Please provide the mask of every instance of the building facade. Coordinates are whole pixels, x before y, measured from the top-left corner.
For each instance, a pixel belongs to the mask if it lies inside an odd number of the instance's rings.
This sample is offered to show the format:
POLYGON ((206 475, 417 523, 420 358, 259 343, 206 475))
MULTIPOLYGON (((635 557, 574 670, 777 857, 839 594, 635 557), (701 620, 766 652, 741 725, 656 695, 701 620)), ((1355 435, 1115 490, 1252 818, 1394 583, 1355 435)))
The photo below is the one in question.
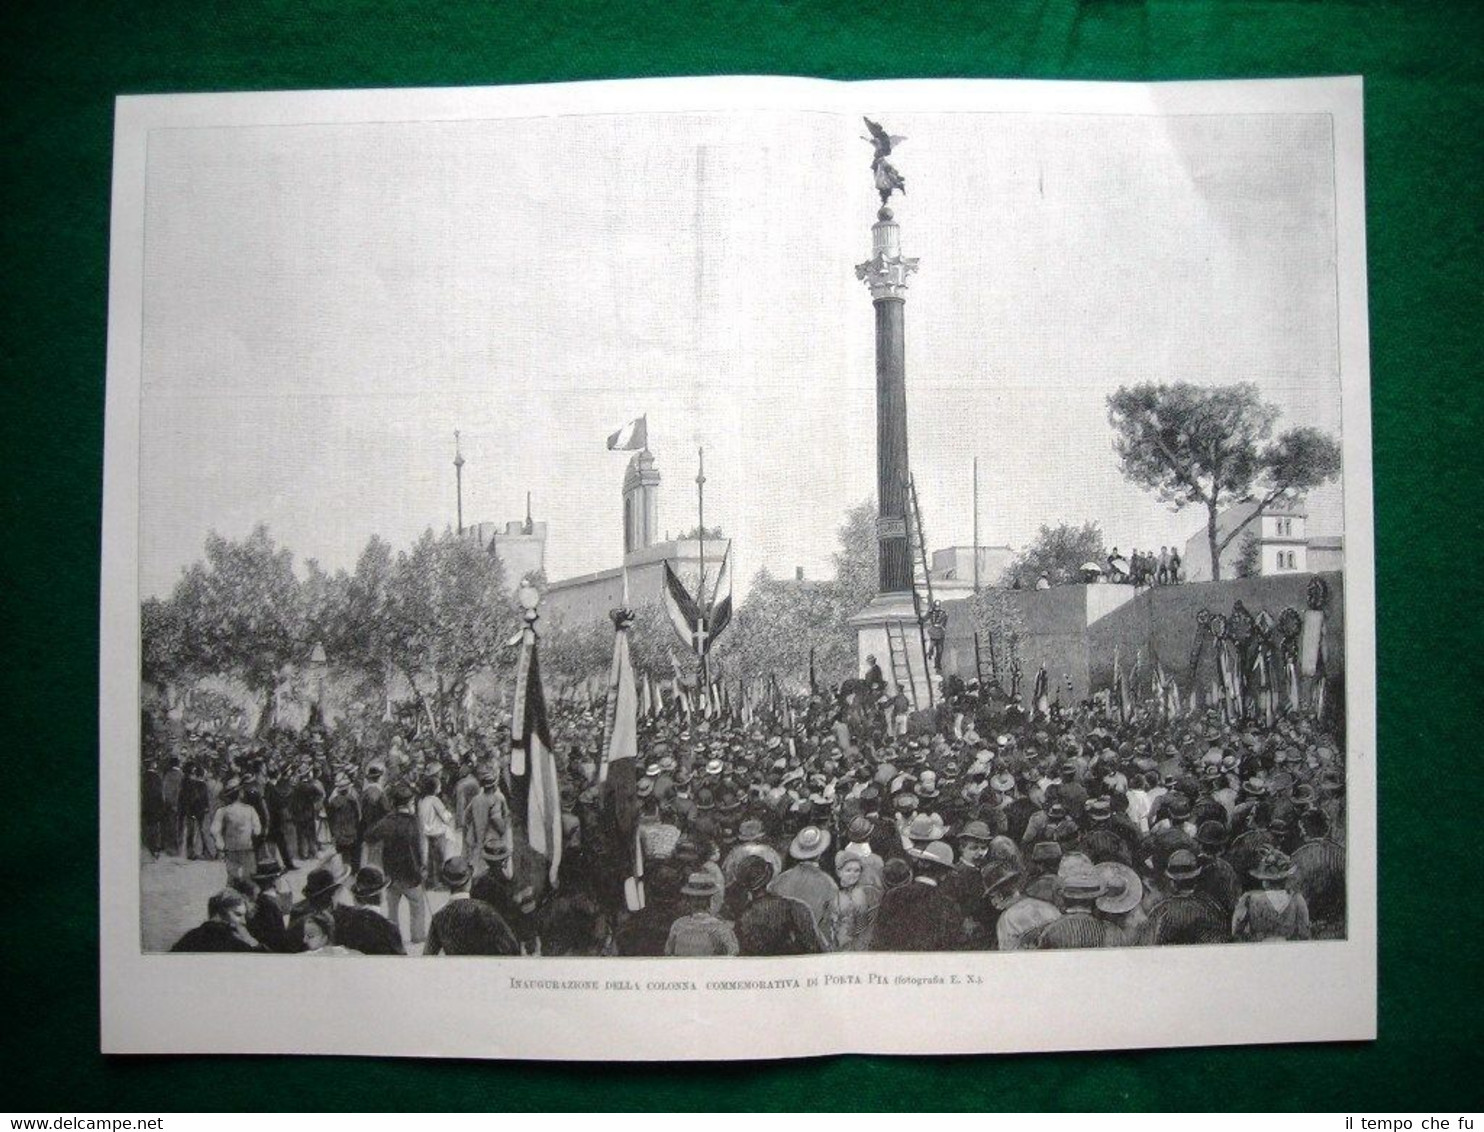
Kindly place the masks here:
MULTIPOLYGON (((1309 561, 1311 542, 1307 529, 1308 514, 1302 499, 1280 499, 1267 505, 1260 517, 1252 518, 1258 506, 1254 500, 1237 503, 1221 511, 1217 517, 1218 541, 1225 540, 1231 531, 1246 524, 1220 553, 1220 575, 1223 580, 1241 575, 1244 556, 1251 555, 1248 576, 1266 577, 1338 568, 1339 540, 1323 540, 1323 562, 1317 566, 1309 561)), ((1184 581, 1210 581, 1213 577, 1209 541, 1203 526, 1186 541, 1183 558, 1184 581)))

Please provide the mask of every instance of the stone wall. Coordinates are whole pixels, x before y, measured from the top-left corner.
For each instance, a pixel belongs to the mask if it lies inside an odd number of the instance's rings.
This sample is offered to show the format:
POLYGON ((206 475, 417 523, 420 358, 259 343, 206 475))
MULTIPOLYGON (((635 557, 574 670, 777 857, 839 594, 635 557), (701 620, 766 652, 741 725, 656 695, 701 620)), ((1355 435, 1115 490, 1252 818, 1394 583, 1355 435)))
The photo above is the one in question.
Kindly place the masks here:
MULTIPOLYGON (((1121 658, 1126 674, 1141 657, 1143 674, 1151 677, 1156 660, 1186 693, 1195 682, 1204 687, 1209 682, 1212 651, 1208 644, 1193 672, 1190 663, 1199 610, 1228 614, 1239 599, 1254 616, 1266 609, 1275 619, 1284 608, 1307 609, 1306 592, 1313 573, 1163 586, 1137 592, 1127 586, 1061 586, 1046 590, 1001 591, 1022 628, 1018 647, 1026 690, 1042 664, 1066 699, 1066 682, 1071 681, 1071 698, 1081 699, 1112 684, 1115 656, 1121 658)), ((944 601, 950 617, 944 671, 971 678, 974 670, 973 622, 967 601, 944 601)), ((1330 674, 1344 674, 1343 573, 1336 571, 1322 574, 1330 589, 1326 625, 1330 674)), ((1004 684, 1009 682, 1006 642, 996 642, 1004 684)), ((990 666, 988 642, 981 637, 981 656, 986 674, 990 666)))

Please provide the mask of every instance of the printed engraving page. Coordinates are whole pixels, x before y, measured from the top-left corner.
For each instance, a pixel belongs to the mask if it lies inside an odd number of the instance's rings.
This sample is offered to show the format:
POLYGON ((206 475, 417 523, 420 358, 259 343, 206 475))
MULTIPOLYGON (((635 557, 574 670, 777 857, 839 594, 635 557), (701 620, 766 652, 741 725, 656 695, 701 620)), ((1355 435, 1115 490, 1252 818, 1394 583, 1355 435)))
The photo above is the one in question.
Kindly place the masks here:
POLYGON ((995 81, 858 83, 718 78, 503 88, 124 97, 118 101, 110 285, 101 686, 102 1041, 105 1052, 246 1052, 577 1059, 772 1058, 839 1052, 980 1052, 1371 1038, 1375 1032, 1374 603, 1360 80, 1137 85, 995 81))

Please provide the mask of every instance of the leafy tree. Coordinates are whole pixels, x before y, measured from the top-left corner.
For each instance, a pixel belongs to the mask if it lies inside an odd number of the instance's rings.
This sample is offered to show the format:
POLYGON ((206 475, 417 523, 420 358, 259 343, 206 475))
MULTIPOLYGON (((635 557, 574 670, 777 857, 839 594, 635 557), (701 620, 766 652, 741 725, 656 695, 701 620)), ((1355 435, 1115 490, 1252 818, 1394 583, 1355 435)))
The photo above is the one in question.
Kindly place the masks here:
POLYGON ((506 590, 503 568, 498 558, 487 553, 474 542, 447 531, 436 537, 430 528, 411 549, 398 555, 390 577, 385 645, 390 663, 403 675, 435 729, 457 722, 456 706, 467 692, 470 678, 481 668, 499 666, 504 647, 519 624, 506 590), (419 677, 431 682, 431 693, 424 693, 419 677))
POLYGON ((1238 578, 1248 578, 1258 576, 1260 572, 1260 544, 1255 534, 1249 531, 1244 537, 1239 548, 1238 558, 1235 563, 1235 571, 1238 578))
POLYGON ((186 630, 180 662, 197 673, 215 673, 237 678, 261 706, 259 731, 270 723, 272 695, 288 668, 307 653, 303 596, 294 570, 292 553, 274 544, 265 525, 259 524, 245 540, 233 541, 211 532, 206 541, 204 562, 195 563, 178 582, 171 599, 186 630))
POLYGON ((141 678, 168 706, 172 688, 189 679, 189 659, 185 645, 187 636, 186 625, 177 602, 173 599, 150 598, 141 603, 141 678))
POLYGON ((678 536, 678 540, 694 540, 703 538, 709 541, 716 540, 723 540, 727 537, 720 526, 702 527, 698 525, 678 536))
POLYGON ((1101 528, 1097 522, 1088 522, 1078 526, 1064 522, 1053 528, 1043 523, 1035 540, 1016 557, 1007 569, 1004 583, 1011 584, 1018 578, 1022 586, 1033 586, 1044 571, 1053 584, 1066 584, 1081 580, 1081 565, 1089 561, 1102 565, 1107 553, 1101 528))
POLYGON ((1213 388, 1182 382, 1171 385, 1147 383, 1121 388, 1108 398, 1110 423, 1115 431, 1114 449, 1129 481, 1153 491, 1176 511, 1195 504, 1205 507, 1213 579, 1220 579, 1220 553, 1276 499, 1334 480, 1341 470, 1340 448, 1333 439, 1316 429, 1301 426, 1272 437, 1280 410, 1261 399, 1259 388, 1251 382, 1213 388), (1217 516, 1224 506, 1249 499, 1257 504, 1251 514, 1223 535, 1218 533, 1217 516))

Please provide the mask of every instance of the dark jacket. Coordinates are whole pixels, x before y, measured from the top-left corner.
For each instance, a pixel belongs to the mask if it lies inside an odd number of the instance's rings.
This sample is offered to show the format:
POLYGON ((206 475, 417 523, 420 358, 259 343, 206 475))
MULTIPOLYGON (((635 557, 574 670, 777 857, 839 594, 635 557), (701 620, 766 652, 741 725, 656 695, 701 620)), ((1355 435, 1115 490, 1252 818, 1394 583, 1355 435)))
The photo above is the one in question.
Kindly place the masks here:
POLYGON ((415 887, 422 883, 426 857, 425 841, 417 818, 413 813, 392 812, 367 831, 365 839, 368 844, 380 843, 382 847, 382 868, 387 878, 406 887, 415 887))
POLYGON ((879 906, 871 951, 945 951, 958 949, 964 940, 961 912, 957 902, 941 887, 915 880, 886 892, 879 906))
POLYGON ((763 893, 743 908, 737 916, 734 927, 739 946, 739 954, 746 956, 767 956, 813 954, 823 949, 811 910, 800 901, 770 893, 763 893))
POLYGON ((214 920, 209 920, 184 934, 171 949, 172 952, 214 953, 233 952, 252 952, 266 950, 260 946, 250 945, 237 936, 230 925, 214 920))
POLYGON ((291 937, 285 926, 285 912, 274 896, 264 893, 258 896, 248 919, 248 929, 263 947, 275 953, 288 953, 300 950, 297 937, 291 937))
POLYGON ((494 908, 482 900, 468 898, 452 900, 432 916, 424 955, 521 955, 520 945, 510 927, 494 908))
POLYGON ((399 929, 374 908, 359 905, 355 906, 337 905, 333 910, 336 943, 368 955, 404 955, 405 949, 399 929))

